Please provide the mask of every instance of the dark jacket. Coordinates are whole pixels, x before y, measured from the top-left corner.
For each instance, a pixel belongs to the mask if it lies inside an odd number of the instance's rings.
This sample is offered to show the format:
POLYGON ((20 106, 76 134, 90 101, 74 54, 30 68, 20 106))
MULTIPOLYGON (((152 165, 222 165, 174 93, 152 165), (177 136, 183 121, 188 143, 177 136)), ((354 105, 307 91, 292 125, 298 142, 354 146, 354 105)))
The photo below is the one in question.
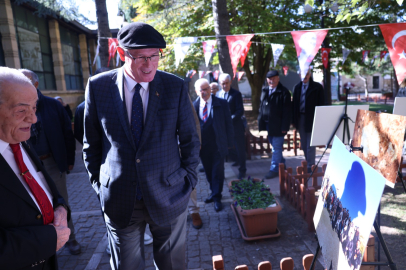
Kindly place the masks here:
POLYGON ((227 100, 229 107, 234 128, 234 131, 240 132, 244 132, 244 126, 243 122, 242 117, 244 114, 243 100, 240 92, 232 88, 231 87, 228 93, 228 97, 227 100))
POLYGON ((288 131, 290 126, 291 118, 291 95, 289 90, 280 83, 279 83, 275 91, 269 97, 269 86, 263 88, 262 90, 259 113, 258 119, 258 123, 259 131, 266 130, 268 131, 268 136, 283 136, 287 133, 282 133, 282 131, 288 131))
POLYGON ((83 144, 84 128, 84 115, 85 103, 84 101, 78 105, 75 111, 74 126, 74 137, 82 144, 83 144))
MULTIPOLYGON (((43 224, 43 219, 40 211, 37 206, 5 159, 0 154, 0 171, 2 172, 0 178, 0 210, 0 269, 38 270, 43 269, 58 269, 56 259, 57 234, 53 226, 43 224)), ((53 181, 44 169, 36 154, 29 148, 24 141, 22 145, 38 170, 42 172, 53 197, 53 205, 54 209, 60 205, 66 204, 64 200, 58 192, 53 181)), ((70 218, 70 211, 68 211, 68 221, 70 218)))
MULTIPOLYGON (((212 100, 212 111, 210 117, 213 116, 213 126, 215 134, 217 147, 221 155, 224 156, 228 154, 228 148, 233 148, 234 137, 233 124, 232 126, 231 115, 225 99, 218 98, 211 94, 212 100)), ((200 98, 197 98, 194 102, 194 107, 197 115, 199 115, 200 98)))
MULTIPOLYGON (((37 90, 38 94, 37 113, 41 115, 42 123, 42 127, 44 130, 52 156, 57 164, 60 172, 66 172, 69 165, 74 165, 75 157, 75 139, 72 130, 71 122, 64 108, 59 101, 43 95, 39 90, 37 90)), ((29 140, 33 143, 32 139, 29 140)))
MULTIPOLYGON (((306 90, 305 109, 305 128, 306 132, 312 132, 315 109, 316 106, 321 106, 325 104, 324 99, 324 90, 321 84, 313 81, 310 77, 308 89, 306 90)), ((302 91, 302 81, 295 86, 293 91, 292 116, 292 122, 297 130, 299 126, 300 104, 301 95, 302 91)))

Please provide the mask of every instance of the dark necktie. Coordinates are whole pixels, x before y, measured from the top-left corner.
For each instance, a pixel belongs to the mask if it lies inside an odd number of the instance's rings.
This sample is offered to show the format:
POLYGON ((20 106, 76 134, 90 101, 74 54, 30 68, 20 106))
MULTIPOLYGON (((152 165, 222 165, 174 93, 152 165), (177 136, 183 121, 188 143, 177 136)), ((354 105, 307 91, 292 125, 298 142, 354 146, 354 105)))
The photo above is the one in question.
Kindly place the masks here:
POLYGON ((28 185, 38 204, 42 213, 43 219, 44 224, 46 225, 54 221, 54 213, 52 205, 48 197, 45 192, 33 177, 29 171, 23 160, 20 144, 9 144, 14 154, 14 158, 21 173, 20 174, 24 179, 28 185))
POLYGON ((141 85, 137 83, 137 84, 134 88, 134 94, 132 102, 131 121, 131 127, 133 138, 137 148, 138 148, 140 140, 142 135, 143 127, 143 106, 142 99, 140 93, 141 85))
MULTIPOLYGON (((137 84, 134 88, 134 94, 132 102, 131 121, 131 128, 134 141, 137 148, 138 150, 139 143, 142 135, 143 127, 143 106, 142 99, 140 93, 141 86, 138 82, 137 84)), ((138 182, 137 180, 138 184, 136 188, 136 198, 140 201, 142 197, 142 193, 140 188, 139 181, 138 182)))
POLYGON ((207 102, 206 102, 204 107, 203 110, 203 118, 204 124, 207 120, 208 115, 207 110, 207 102))
POLYGON ((303 84, 302 89, 300 101, 300 111, 301 113, 305 113, 305 102, 307 87, 308 85, 307 84, 303 84))

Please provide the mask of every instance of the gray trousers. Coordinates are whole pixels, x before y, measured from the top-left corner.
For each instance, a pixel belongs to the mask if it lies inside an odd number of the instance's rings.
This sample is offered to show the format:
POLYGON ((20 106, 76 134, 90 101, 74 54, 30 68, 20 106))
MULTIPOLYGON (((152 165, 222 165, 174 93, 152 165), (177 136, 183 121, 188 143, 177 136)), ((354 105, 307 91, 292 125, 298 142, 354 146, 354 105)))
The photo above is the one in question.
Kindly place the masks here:
MULTIPOLYGON (((66 203, 69 207, 69 201, 67 189, 66 178, 66 172, 61 173, 56 163, 53 158, 54 157, 50 157, 43 160, 42 161, 47 172, 50 176, 51 178, 54 182, 60 194, 65 200, 66 203)), ((68 227, 70 228, 71 232, 69 239, 69 241, 74 240, 75 240, 75 232, 72 220, 72 217, 68 223, 68 227)))
POLYGON ((110 266, 114 270, 122 270, 145 269, 144 239, 144 235, 146 224, 148 224, 153 238, 153 250, 154 262, 159 270, 185 270, 185 265, 186 225, 187 213, 186 209, 181 215, 171 221, 170 225, 166 226, 159 226, 152 220, 143 201, 136 200, 130 223, 126 228, 119 228, 115 223, 110 220, 108 216, 104 214, 106 224, 111 252, 110 266))
POLYGON ((315 165, 315 154, 316 150, 315 147, 311 147, 310 145, 311 139, 311 132, 306 132, 305 129, 305 116, 304 114, 300 114, 299 119, 299 130, 301 145, 305 155, 306 160, 308 165, 307 166, 309 173, 312 165, 315 165))
POLYGON ((196 187, 191 193, 188 205, 188 210, 189 214, 198 213, 199 213, 199 209, 200 209, 197 205, 197 194, 196 187))

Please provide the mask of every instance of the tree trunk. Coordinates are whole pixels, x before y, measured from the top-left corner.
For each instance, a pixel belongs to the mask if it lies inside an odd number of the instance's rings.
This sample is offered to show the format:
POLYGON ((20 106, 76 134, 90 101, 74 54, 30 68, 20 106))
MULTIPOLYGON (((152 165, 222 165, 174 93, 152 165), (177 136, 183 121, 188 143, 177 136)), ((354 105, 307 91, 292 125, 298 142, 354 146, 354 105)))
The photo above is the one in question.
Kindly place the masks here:
MULTIPOLYGON (((233 78, 234 76, 231 64, 231 58, 230 60, 229 50, 226 38, 224 35, 230 35, 229 16, 227 8, 227 4, 226 0, 212 0, 213 14, 215 27, 215 31, 217 42, 218 52, 220 65, 223 73, 227 73, 233 78)), ((237 75, 232 82, 232 87, 238 90, 238 80, 237 75)))
MULTIPOLYGON (((99 50, 99 54, 101 62, 101 67, 108 67, 108 59, 109 55, 108 48, 108 38, 111 37, 111 33, 109 27, 108 14, 106 6, 106 0, 95 0, 96 11, 98 27, 98 41, 100 45, 99 50)), ((113 69, 113 62, 111 59, 109 67, 113 69)))

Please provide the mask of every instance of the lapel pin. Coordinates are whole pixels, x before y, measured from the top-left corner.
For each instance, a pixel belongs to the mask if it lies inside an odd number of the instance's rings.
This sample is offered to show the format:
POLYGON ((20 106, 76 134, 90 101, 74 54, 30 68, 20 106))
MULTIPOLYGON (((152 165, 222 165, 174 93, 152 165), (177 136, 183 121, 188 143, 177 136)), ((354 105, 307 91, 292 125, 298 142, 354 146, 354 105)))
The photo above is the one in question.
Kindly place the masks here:
POLYGON ((156 90, 155 94, 159 99, 159 94, 156 90))

